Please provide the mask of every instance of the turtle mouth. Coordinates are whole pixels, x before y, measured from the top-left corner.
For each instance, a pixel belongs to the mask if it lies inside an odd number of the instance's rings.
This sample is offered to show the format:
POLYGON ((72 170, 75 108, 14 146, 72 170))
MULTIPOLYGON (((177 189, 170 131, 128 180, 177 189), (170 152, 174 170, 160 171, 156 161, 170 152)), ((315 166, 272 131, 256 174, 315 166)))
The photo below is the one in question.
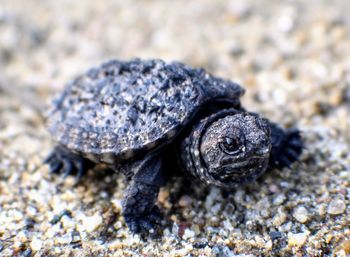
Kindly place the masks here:
POLYGON ((243 161, 237 162, 237 158, 231 157, 229 157, 223 158, 220 164, 221 168, 229 168, 233 169, 248 168, 258 164, 263 161, 262 160, 262 159, 266 159, 269 157, 269 153, 267 152, 263 152, 262 154, 246 157, 248 159, 243 161))
POLYGON ((258 156, 260 157, 252 157, 245 161, 242 161, 238 163, 231 162, 224 165, 221 165, 213 170, 213 174, 225 174, 225 176, 231 176, 239 178, 247 176, 249 176, 257 171, 255 170, 263 170, 266 162, 266 157, 258 156))
POLYGON ((244 169, 246 171, 247 171, 258 168, 264 162, 261 160, 266 158, 264 157, 253 157, 255 158, 251 158, 248 160, 237 163, 226 164, 221 166, 222 170, 223 169, 228 173, 235 173, 244 169))
POLYGON ((219 167, 213 170, 212 176, 217 179, 217 184, 224 187, 229 187, 237 185, 237 183, 243 183, 254 180, 257 177, 261 175, 263 171, 265 171, 268 159, 264 159, 263 157, 259 156, 260 157, 249 158, 249 160, 243 161, 236 163, 226 164, 219 167))

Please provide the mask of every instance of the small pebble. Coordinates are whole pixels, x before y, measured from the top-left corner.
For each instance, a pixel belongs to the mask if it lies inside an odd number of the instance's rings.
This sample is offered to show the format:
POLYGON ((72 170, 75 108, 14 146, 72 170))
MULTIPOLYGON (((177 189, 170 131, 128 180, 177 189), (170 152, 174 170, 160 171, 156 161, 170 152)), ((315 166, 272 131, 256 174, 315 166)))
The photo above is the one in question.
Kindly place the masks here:
POLYGON ((234 229, 234 228, 231 223, 230 220, 227 219, 223 221, 223 226, 226 230, 231 231, 234 229))
POLYGON ((277 185, 275 184, 270 184, 272 185, 268 185, 270 186, 268 187, 270 192, 272 193, 276 193, 279 192, 279 189, 277 185))
POLYGON ((41 240, 37 238, 33 238, 32 242, 30 244, 31 249, 34 251, 39 251, 42 247, 43 243, 42 240, 41 240))
POLYGON ((346 206, 343 200, 339 199, 334 199, 329 203, 328 207, 327 212, 332 215, 336 215, 344 213, 346 206))
POLYGON ((199 241, 194 243, 193 246, 195 248, 202 249, 200 248, 205 248, 208 244, 208 242, 203 240, 204 241, 199 241))
POLYGON ((189 196, 186 195, 182 196, 179 200, 179 206, 182 207, 186 207, 190 206, 192 202, 192 198, 189 196))
POLYGON ((277 231, 273 231, 269 233, 269 235, 271 239, 271 240, 275 240, 281 238, 283 234, 281 232, 277 231))
POLYGON ((31 257, 32 255, 32 249, 26 249, 21 255, 21 257, 31 257))
POLYGON ((287 217, 288 217, 286 213, 283 209, 279 209, 276 215, 274 216, 273 221, 273 225, 275 226, 279 226, 283 224, 287 219, 287 217))
POLYGON ((346 254, 350 254, 350 240, 346 240, 342 242, 340 246, 340 247, 346 254))
POLYGON ((303 206, 302 206, 298 207, 298 208, 294 210, 293 215, 294 218, 301 223, 303 223, 307 222, 309 218, 307 209, 303 206))
POLYGON ((273 199, 273 203, 276 205, 280 205, 286 200, 286 196, 284 194, 280 194, 278 195, 273 199))
POLYGON ((111 201, 114 207, 114 210, 120 212, 122 211, 122 204, 120 199, 114 199, 111 201))
POLYGON ((288 235, 288 245, 292 247, 295 246, 300 247, 305 244, 306 241, 308 237, 308 234, 306 233, 298 233, 294 234, 292 233, 288 235))
POLYGON ((95 214, 95 215, 90 217, 86 217, 82 220, 83 224, 84 227, 87 232, 92 232, 96 230, 102 223, 102 218, 99 214, 95 214))
POLYGON ((186 239, 193 238, 195 236, 195 232, 192 230, 188 228, 186 228, 184 232, 183 238, 186 239))
POLYGON ((158 200, 160 203, 164 203, 168 198, 170 194, 169 195, 169 191, 162 189, 161 189, 158 195, 158 200))
POLYGON ((175 256, 185 256, 187 254, 188 250, 184 248, 182 249, 176 250, 175 252, 175 256))
POLYGON ((213 256, 218 257, 230 257, 234 256, 234 253, 231 251, 229 247, 225 245, 217 244, 212 248, 212 252, 213 256))

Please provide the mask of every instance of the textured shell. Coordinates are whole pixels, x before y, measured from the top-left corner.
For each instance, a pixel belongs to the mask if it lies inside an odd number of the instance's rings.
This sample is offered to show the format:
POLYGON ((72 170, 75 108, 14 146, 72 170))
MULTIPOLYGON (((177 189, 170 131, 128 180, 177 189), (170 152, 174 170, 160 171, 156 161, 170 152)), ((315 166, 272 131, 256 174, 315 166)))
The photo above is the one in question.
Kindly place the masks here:
POLYGON ((195 69, 180 63, 166 63, 160 60, 145 60, 135 59, 127 62, 114 60, 108 62, 97 68, 93 68, 67 85, 64 91, 57 99, 47 118, 48 128, 55 140, 72 150, 84 153, 99 154, 112 154, 113 157, 127 159, 131 157, 140 150, 150 150, 175 137, 182 128, 189 123, 194 115, 201 105, 210 100, 226 98, 236 102, 244 92, 241 87, 234 83, 211 76, 202 69, 195 69))

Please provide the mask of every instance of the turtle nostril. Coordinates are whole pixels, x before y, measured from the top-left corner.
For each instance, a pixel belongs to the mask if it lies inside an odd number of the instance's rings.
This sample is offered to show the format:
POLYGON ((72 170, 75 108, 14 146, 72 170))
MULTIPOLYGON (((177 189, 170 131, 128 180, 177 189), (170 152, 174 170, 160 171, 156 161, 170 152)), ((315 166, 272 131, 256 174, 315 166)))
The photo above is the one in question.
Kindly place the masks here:
POLYGON ((270 149, 269 148, 265 148, 263 149, 258 151, 257 153, 258 155, 263 157, 267 156, 270 151, 270 149))

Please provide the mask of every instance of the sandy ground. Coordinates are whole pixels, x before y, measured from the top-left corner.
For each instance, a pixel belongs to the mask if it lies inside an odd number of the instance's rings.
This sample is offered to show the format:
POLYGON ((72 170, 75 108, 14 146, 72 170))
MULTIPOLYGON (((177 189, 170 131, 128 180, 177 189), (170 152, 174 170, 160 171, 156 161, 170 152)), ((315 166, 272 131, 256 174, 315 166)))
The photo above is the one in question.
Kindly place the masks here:
POLYGON ((350 256, 350 34, 349 1, 252 1, 195 0, 191 1, 139 1, 85 1, 1 0, 0 8, 0 256, 335 256, 350 256), (143 241, 137 236, 130 235, 122 218, 120 204, 124 185, 121 177, 116 174, 99 170, 90 171, 78 186, 73 186, 74 178, 49 177, 47 166, 42 165, 41 161, 54 145, 44 126, 43 114, 53 96, 62 89, 67 81, 91 66, 112 58, 128 59, 133 57, 158 58, 183 61, 192 65, 205 67, 213 73, 241 83, 248 90, 243 100, 244 106, 286 126, 298 126, 303 132, 306 148, 300 161, 290 169, 270 171, 255 183, 224 193, 214 187, 204 187, 195 182, 189 187, 180 179, 172 182, 162 190, 159 199, 165 215, 162 238, 143 241))

